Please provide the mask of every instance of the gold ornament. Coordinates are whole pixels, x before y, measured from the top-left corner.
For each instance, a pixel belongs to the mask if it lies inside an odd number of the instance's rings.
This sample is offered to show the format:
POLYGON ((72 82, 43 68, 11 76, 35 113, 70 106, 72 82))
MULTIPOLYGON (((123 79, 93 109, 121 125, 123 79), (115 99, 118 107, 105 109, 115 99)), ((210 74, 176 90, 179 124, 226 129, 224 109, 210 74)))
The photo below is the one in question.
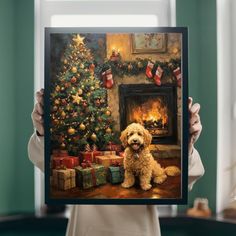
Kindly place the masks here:
POLYGON ((129 64, 128 66, 128 70, 132 70, 133 67, 132 64, 129 64))
POLYGON ((91 139, 94 141, 98 140, 97 139, 97 137, 95 133, 94 132, 91 136, 91 139))
POLYGON ((92 92, 95 88, 93 86, 90 87, 90 88, 92 92))
POLYGON ((57 106, 53 106, 53 111, 57 111, 58 107, 57 106))
POLYGON ((110 114, 112 113, 108 110, 106 110, 105 114, 108 116, 112 115, 110 114))
POLYGON ((82 122, 79 127, 81 131, 82 130, 85 130, 86 127, 82 122))
POLYGON ((83 90, 82 89, 78 89, 78 94, 81 95, 83 94, 83 90))
POLYGON ((95 131, 98 132, 99 130, 98 126, 97 128, 96 126, 95 131))
POLYGON ((65 64, 69 64, 68 63, 67 59, 64 59, 63 63, 65 64))
POLYGON ((61 116, 63 118, 65 118, 66 114, 64 111, 62 111, 61 116))
POLYGON ((112 131, 109 127, 106 129, 106 133, 110 134, 112 131))
POLYGON ((80 65, 81 70, 82 69, 84 68, 84 64, 82 62, 80 65))
POLYGON ((54 102, 55 105, 59 105, 60 103, 60 102, 57 98, 54 102))
POLYGON ((77 35, 74 39, 73 37, 73 41, 78 45, 81 45, 82 44, 83 46, 84 42, 83 41, 85 37, 81 37, 78 33, 77 35))
POLYGON ((72 74, 73 73, 77 73, 77 69, 74 65, 71 69, 72 74))
POLYGON ((60 145, 63 150, 66 146, 65 143, 63 143, 60 145))
POLYGON ((79 104, 82 99, 82 96, 81 98, 77 92, 76 95, 72 95, 73 101, 73 103, 75 103, 79 104))
POLYGON ((55 89, 58 93, 60 90, 60 86, 58 84, 55 89))
POLYGON ((140 62, 138 62, 138 68, 142 68, 143 66, 144 65, 140 62))
POLYGON ((71 127, 68 129, 68 134, 71 135, 75 134, 75 129, 71 127))
POLYGON ((88 91, 87 96, 90 97, 91 95, 90 91, 89 93, 88 91))

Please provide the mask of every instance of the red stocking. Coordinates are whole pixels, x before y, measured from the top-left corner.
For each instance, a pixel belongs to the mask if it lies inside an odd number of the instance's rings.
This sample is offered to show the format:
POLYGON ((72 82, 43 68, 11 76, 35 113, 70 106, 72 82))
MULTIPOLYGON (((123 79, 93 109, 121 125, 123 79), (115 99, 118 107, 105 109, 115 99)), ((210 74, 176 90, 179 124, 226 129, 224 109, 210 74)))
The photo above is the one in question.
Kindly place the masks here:
POLYGON ((146 75, 150 80, 153 76, 152 71, 154 64, 155 63, 153 63, 150 61, 149 61, 146 68, 146 75))
POLYGON ((176 78, 177 82, 177 86, 180 87, 181 87, 181 80, 182 76, 181 72, 180 67, 177 67, 173 72, 176 78))
POLYGON ((111 89, 113 87, 114 83, 112 72, 110 67, 109 69, 102 73, 105 73, 104 78, 104 87, 108 88, 106 89, 111 89))
POLYGON ((154 78, 154 82, 155 80, 156 85, 160 86, 161 84, 161 78, 163 73, 163 69, 159 66, 158 65, 154 78))

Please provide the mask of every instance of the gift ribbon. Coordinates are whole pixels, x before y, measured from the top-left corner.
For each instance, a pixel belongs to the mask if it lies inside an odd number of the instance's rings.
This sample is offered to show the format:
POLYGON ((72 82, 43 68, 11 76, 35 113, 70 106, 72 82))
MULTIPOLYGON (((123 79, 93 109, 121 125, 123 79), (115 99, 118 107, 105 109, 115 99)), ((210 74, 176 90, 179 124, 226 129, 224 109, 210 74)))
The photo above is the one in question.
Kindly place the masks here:
POLYGON ((95 169, 93 168, 91 168, 91 173, 93 186, 96 186, 96 182, 95 169))

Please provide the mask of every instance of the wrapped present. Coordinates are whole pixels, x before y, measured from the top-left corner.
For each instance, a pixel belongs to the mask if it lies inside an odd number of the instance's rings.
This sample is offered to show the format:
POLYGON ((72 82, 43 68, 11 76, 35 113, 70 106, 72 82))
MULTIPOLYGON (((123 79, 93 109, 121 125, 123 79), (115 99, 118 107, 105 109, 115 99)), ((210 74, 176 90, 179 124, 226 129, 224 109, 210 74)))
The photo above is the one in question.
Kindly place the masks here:
POLYGON ((100 153, 101 156, 112 155, 116 155, 116 151, 111 151, 107 150, 109 151, 105 150, 107 151, 101 151, 101 155, 100 153))
POLYGON ((83 160, 90 161, 91 163, 95 162, 95 157, 103 154, 102 153, 101 151, 94 150, 96 151, 88 151, 80 152, 79 158, 80 156, 80 162, 83 162, 83 160))
POLYGON ((119 156, 124 157, 124 152, 119 152, 119 156))
POLYGON ((65 150, 54 149, 52 152, 52 157, 64 157, 69 156, 68 152, 69 151, 65 150))
POLYGON ((118 154, 121 150, 122 152, 122 145, 120 144, 115 144, 111 142, 109 142, 106 147, 106 149, 110 151, 114 151, 118 154))
POLYGON ((76 183, 75 179, 76 173, 74 169, 68 169, 64 168, 66 169, 55 169, 53 170, 52 183, 53 186, 60 190, 67 190, 76 187, 76 183))
POLYGON ((78 157, 71 156, 67 156, 65 157, 52 157, 52 168, 54 169, 61 166, 65 166, 66 168, 70 168, 70 169, 74 168, 74 167, 79 165, 79 161, 78 157))
POLYGON ((85 167, 79 166, 75 167, 76 175, 76 185, 84 189, 87 189, 92 187, 101 185, 106 183, 106 171, 104 166, 92 163, 90 167, 85 167))
POLYGON ((107 178, 108 182, 112 183, 110 184, 115 184, 122 183, 124 179, 124 168, 123 166, 118 164, 119 165, 113 165, 109 167, 108 166, 107 174, 107 178))
POLYGON ((123 159, 125 158, 115 155, 106 155, 102 156, 97 156, 96 158, 96 162, 97 164, 101 164, 107 168, 116 162, 117 162, 121 165, 123 165, 123 159))

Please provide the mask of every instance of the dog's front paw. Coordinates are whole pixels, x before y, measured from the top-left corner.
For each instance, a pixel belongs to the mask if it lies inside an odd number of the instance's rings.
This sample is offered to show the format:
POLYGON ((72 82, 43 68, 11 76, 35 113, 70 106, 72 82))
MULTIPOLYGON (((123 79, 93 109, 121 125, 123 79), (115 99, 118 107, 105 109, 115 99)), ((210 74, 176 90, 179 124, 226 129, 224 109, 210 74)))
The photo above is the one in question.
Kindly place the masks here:
POLYGON ((126 181, 125 181, 120 185, 124 188, 129 188, 133 186, 133 183, 126 181))
POLYGON ((144 184, 140 186, 142 187, 141 188, 146 191, 147 190, 148 190, 153 186, 150 184, 144 184))
POLYGON ((162 184, 167 178, 167 175, 163 174, 163 175, 158 176, 154 178, 154 182, 158 184, 162 184))

